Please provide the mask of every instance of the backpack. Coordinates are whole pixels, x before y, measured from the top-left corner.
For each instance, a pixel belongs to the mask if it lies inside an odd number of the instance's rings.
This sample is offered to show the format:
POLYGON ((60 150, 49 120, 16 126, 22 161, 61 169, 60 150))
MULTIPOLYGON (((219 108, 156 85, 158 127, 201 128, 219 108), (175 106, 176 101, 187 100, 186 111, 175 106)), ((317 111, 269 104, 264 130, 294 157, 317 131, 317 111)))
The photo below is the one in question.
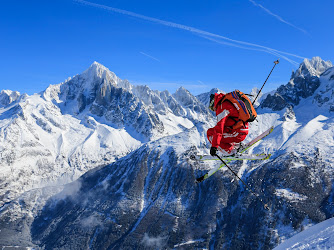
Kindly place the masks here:
POLYGON ((228 101, 232 103, 236 108, 238 110, 239 116, 240 117, 229 117, 235 121, 235 123, 232 127, 232 129, 238 129, 242 127, 248 122, 252 122, 256 119, 257 115, 257 114, 254 107, 253 107, 252 103, 248 97, 242 92, 238 90, 226 94, 224 98, 220 102, 228 101), (233 118, 237 118, 238 119, 233 119, 233 118))

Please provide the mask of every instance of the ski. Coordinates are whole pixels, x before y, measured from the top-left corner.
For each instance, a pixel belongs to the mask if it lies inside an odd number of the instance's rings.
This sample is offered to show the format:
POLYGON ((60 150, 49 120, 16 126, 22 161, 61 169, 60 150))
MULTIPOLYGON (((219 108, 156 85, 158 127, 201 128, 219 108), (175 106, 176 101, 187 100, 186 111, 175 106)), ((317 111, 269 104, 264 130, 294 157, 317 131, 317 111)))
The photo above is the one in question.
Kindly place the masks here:
MULTIPOLYGON (((274 127, 273 126, 249 142, 242 146, 241 147, 238 151, 239 151, 238 154, 240 155, 246 151, 251 147, 264 138, 269 135, 273 131, 274 127)), ((211 176, 215 173, 220 169, 226 165, 223 164, 213 169, 212 169, 204 175, 196 179, 196 182, 199 183, 203 181, 211 176)), ((226 163, 228 163, 233 160, 227 160, 226 163)))
MULTIPOLYGON (((203 181, 208 178, 215 173, 220 169, 226 165, 222 164, 220 166, 212 169, 204 175, 196 179, 196 182, 199 183, 203 181)), ((227 161, 227 163, 231 162, 229 161, 231 160, 227 161)))
MULTIPOLYGON (((252 154, 244 155, 240 154, 229 156, 225 156, 221 157, 222 159, 227 161, 228 160, 234 161, 235 160, 265 160, 270 158, 271 154, 267 154, 264 153, 260 154, 252 154)), ((205 161, 220 160, 216 157, 214 157, 210 155, 193 155, 189 158, 193 160, 205 161)))
POLYGON ((274 128, 274 126, 271 127, 267 130, 265 131, 261 134, 249 142, 243 145, 238 149, 238 153, 240 154, 246 151, 255 144, 259 141, 263 139, 267 136, 273 132, 274 128))

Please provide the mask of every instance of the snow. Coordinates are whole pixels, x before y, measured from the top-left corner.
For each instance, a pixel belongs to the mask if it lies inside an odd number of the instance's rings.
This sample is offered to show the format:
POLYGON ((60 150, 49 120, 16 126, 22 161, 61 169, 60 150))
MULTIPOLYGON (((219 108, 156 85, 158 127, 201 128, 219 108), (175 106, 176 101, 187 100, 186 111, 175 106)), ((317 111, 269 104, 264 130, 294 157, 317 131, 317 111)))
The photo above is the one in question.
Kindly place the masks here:
POLYGON ((294 192, 289 189, 276 189, 276 190, 275 194, 279 197, 282 197, 294 202, 306 200, 307 198, 307 196, 299 194, 294 192))
MULTIPOLYGON (((207 119, 208 111, 200 102, 185 89, 180 88, 174 97, 166 91, 162 92, 150 90, 147 86, 133 86, 126 80, 121 79, 103 65, 95 62, 81 74, 68 79, 62 83, 55 85, 51 85, 43 92, 29 96, 6 90, 2 91, 0 95, 1 102, 0 107, 0 178, 6 180, 7 189, 0 189, 0 196, 6 194, 0 205, 13 199, 25 192, 33 189, 56 185, 62 185, 75 180, 87 171, 95 167, 109 164, 135 150, 149 140, 153 141, 166 136, 179 134, 198 125, 203 131, 209 127, 207 119), (116 114, 109 112, 108 106, 100 108, 102 100, 93 99, 97 90, 104 92, 100 97, 105 102, 112 100, 117 108, 123 105, 130 101, 135 110, 120 109, 116 114), (124 122, 128 117, 119 118, 119 112, 132 118, 138 119, 139 123, 129 124, 124 122), (90 108, 93 104, 104 112, 102 115, 93 114, 90 108), (110 99, 117 91, 120 98, 110 99), (110 119, 115 117, 115 123, 110 119)), ((194 145, 199 145, 198 141, 205 141, 205 136, 199 135, 194 141, 194 145)), ((169 147, 171 142, 165 142, 169 147)))
POLYGON ((305 249, 334 249, 334 218, 331 218, 313 226, 307 229, 287 240, 275 248, 273 250, 279 250, 298 249, 300 250, 305 249))
POLYGON ((166 130, 166 135, 171 135, 179 133, 183 131, 185 127, 186 128, 189 129, 195 125, 188 119, 183 117, 177 116, 173 114, 168 114, 168 116, 158 114, 159 118, 163 123, 166 130))
MULTIPOLYGON (((17 249, 15 248, 19 249, 23 249, 22 248, 21 246, 1 246, 2 248, 2 250, 11 249, 17 249)), ((36 248, 29 247, 25 247, 26 250, 33 250, 36 248)))
MULTIPOLYGON (((65 105, 66 93, 61 97, 61 91, 69 80, 57 85, 51 85, 45 92, 21 98, 19 92, 1 91, 0 99, 0 179, 5 180, 6 189, 0 189, 0 196, 4 197, 0 204, 17 200, 36 189, 63 185, 76 179, 92 168, 110 163, 143 145, 144 139, 132 126, 116 126, 105 118, 92 115, 87 108, 77 115, 78 104, 76 100, 65 105)), ((332 92, 334 81, 330 80, 334 73, 333 67, 321 76, 321 85, 316 91, 314 95, 302 100, 293 110, 294 114, 290 114, 288 109, 277 112, 262 109, 256 121, 250 124, 250 133, 246 138, 245 143, 250 141, 270 127, 275 126, 274 132, 250 149, 248 153, 273 153, 272 158, 287 153, 312 155, 318 148, 325 161, 330 163, 324 171, 333 171, 334 161, 332 154, 334 150, 334 118, 329 109, 333 102, 332 92), (315 95, 321 95, 316 100, 315 95)), ((151 138, 147 145, 151 150, 158 144, 161 152, 168 152, 171 145, 177 154, 181 154, 193 147, 201 154, 208 153, 208 144, 205 134, 207 128, 215 124, 214 117, 202 111, 195 97, 182 87, 173 96, 166 92, 151 91, 147 86, 134 87, 128 81, 120 79, 100 63, 94 62, 80 77, 74 78, 79 80, 74 82, 80 90, 84 88, 86 95, 93 87, 93 83, 96 78, 106 79, 114 86, 121 87, 134 94, 143 107, 157 117, 164 130, 151 138)), ((313 231, 307 230, 283 243, 282 248, 291 241, 290 249, 321 248, 334 248, 334 222, 332 218, 322 227, 316 225, 313 231)), ((152 198, 146 188, 155 173, 150 168, 140 203, 140 216, 134 230, 150 209, 150 202, 152 198)), ((294 203, 307 200, 307 196, 295 192, 287 188, 277 188, 275 194, 294 203)), ((316 67, 310 74, 319 75, 324 69, 323 64, 319 64, 319 59, 303 62, 309 68, 316 67)), ((239 176, 247 175, 251 170, 247 162, 243 162, 238 171, 239 176)), ((180 247, 190 245, 203 239, 187 239, 173 247, 180 247)), ((212 170, 220 162, 210 162, 196 167, 212 170)), ((168 153, 162 156, 161 172, 167 171, 168 153)), ((162 238, 151 239, 148 235, 145 240, 148 244, 159 245, 162 238)), ((290 168, 304 168, 306 163, 300 161, 291 163, 290 168)), ((177 198, 176 205, 183 210, 181 201, 177 198)), ((123 192, 122 185, 117 192, 123 192)), ((297 74, 303 74, 302 68, 297 74)), ((206 102, 205 96, 200 97, 206 102)), ((108 185, 106 180, 102 185, 108 185)), ((167 181, 162 178, 160 182, 167 181)), ((291 234, 295 229, 291 228, 291 234)))
POLYGON ((333 66, 331 62, 329 61, 324 61, 319 57, 314 57, 310 60, 306 58, 300 66, 298 70, 297 69, 293 77, 295 78, 299 76, 305 76, 305 74, 309 74, 312 76, 319 76, 328 68, 333 66))
POLYGON ((69 114, 63 114, 61 109, 53 103, 45 99, 45 95, 34 94, 17 103, 12 103, 0 109, 0 152, 1 156, 0 163, 1 170, 0 177, 5 179, 8 184, 7 189, 0 191, 0 195, 10 190, 9 194, 0 203, 13 199, 20 193, 36 188, 55 185, 62 185, 76 179, 88 170, 97 166, 108 164, 141 146, 141 142, 134 138, 123 128, 117 129, 98 122, 91 116, 85 116, 82 120, 69 114), (29 175, 29 181, 25 180, 29 175))
POLYGON ((204 242, 206 240, 204 239, 197 239, 193 240, 189 240, 189 241, 174 245, 174 248, 176 248, 184 246, 189 245, 200 242, 204 242))
POLYGON ((16 91, 6 90, 2 90, 0 93, 0 108, 4 106, 6 106, 13 102, 14 102, 19 99, 20 95, 20 93, 16 91))
MULTIPOLYGON (((299 129, 288 142, 284 145, 283 149, 295 147, 299 144, 300 150, 301 151, 305 151, 306 147, 310 147, 310 144, 313 144, 315 140, 317 141, 321 138, 319 141, 320 144, 317 146, 321 145, 321 143, 322 139, 326 139, 328 135, 325 134, 327 134, 324 130, 323 128, 325 124, 324 121, 328 120, 328 117, 326 117, 322 115, 319 115, 310 121, 304 126, 299 129)), ((295 129, 299 127, 301 127, 297 125, 293 126, 290 127, 295 129)))

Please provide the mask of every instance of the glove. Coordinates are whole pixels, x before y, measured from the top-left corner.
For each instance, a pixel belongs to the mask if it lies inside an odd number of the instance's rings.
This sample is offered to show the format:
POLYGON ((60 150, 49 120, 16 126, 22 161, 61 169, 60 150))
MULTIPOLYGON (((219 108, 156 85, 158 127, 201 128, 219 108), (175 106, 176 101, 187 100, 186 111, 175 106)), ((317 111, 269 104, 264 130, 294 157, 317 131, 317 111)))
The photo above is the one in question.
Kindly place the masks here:
POLYGON ((211 147, 210 152, 211 157, 212 156, 216 156, 217 150, 217 148, 215 147, 211 147))

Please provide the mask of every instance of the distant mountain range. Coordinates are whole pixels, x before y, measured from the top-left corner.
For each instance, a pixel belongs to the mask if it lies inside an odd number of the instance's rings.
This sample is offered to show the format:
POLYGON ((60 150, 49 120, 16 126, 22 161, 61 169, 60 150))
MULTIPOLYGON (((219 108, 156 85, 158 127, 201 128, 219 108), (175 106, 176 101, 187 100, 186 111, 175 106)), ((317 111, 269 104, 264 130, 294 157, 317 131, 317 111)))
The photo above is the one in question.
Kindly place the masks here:
POLYGON ((196 96, 181 87, 174 93, 154 91, 146 86, 135 86, 117 76, 101 64, 94 62, 85 72, 57 85, 51 85, 43 92, 30 96, 3 89, 0 95, 0 229, 0 246, 16 246, 52 249, 212 249, 269 249, 307 227, 332 217, 334 213, 333 171, 334 167, 332 155, 334 148, 334 69, 331 63, 316 57, 311 60, 306 59, 292 75, 290 81, 273 92, 265 94, 259 102, 257 121, 251 124, 250 133, 246 140, 250 140, 274 124, 275 130, 271 135, 249 151, 253 153, 272 153, 271 159, 264 162, 238 162, 230 165, 270 206, 270 211, 264 210, 262 204, 238 182, 228 170, 224 169, 199 185, 194 183, 196 178, 219 163, 206 163, 189 160, 189 153, 208 153, 209 146, 206 137, 206 130, 215 125, 214 115, 207 109, 208 97, 218 89, 196 96))
POLYGON ((1 142, 1 156, 0 166, 2 174, 0 184, 0 206, 28 190, 46 186, 64 184, 74 180, 92 168, 108 164, 136 149, 144 143, 166 136, 182 132, 198 123, 209 125, 208 118, 212 116, 203 104, 183 88, 178 89, 176 93, 172 95, 167 91, 162 92, 150 90, 147 86, 133 86, 128 81, 119 79, 116 75, 95 61, 85 72, 57 85, 52 85, 43 92, 30 96, 7 90, 1 92, 0 97, 1 108, 0 112, 1 142))

